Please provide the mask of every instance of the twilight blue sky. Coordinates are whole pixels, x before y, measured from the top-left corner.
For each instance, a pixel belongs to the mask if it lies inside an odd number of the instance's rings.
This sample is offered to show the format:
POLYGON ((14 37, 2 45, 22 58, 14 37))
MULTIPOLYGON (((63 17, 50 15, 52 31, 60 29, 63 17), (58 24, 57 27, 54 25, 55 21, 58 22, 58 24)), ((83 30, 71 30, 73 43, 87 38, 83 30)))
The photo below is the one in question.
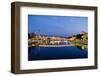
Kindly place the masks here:
POLYGON ((39 34, 45 35, 49 35, 62 36, 66 36, 64 37, 70 36, 74 34, 77 34, 81 32, 82 31, 88 32, 88 17, 82 17, 68 16, 57 16, 43 15, 28 15, 28 32, 30 33, 35 32, 36 34, 40 33, 39 34))

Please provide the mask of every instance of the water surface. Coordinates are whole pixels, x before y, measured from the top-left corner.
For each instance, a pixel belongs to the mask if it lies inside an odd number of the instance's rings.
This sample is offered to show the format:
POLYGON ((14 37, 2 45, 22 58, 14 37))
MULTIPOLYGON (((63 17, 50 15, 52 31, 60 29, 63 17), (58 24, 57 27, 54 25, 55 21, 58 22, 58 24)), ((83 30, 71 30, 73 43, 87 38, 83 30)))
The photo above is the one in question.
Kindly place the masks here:
POLYGON ((29 61, 36 60, 46 60, 59 59, 73 59, 84 58, 88 58, 88 50, 86 49, 83 50, 77 47, 73 46, 69 46, 65 47, 29 47, 28 50, 28 59, 29 61))

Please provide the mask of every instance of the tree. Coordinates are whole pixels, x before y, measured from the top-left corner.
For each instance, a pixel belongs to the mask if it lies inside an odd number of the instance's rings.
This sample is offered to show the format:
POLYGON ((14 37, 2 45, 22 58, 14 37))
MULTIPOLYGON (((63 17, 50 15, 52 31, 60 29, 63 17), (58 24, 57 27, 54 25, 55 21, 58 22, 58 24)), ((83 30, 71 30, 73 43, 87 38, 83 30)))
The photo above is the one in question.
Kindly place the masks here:
POLYGON ((76 37, 78 39, 82 39, 83 34, 82 36, 82 34, 77 34, 76 37))
POLYGON ((52 39, 48 38, 47 39, 47 44, 50 44, 50 40, 52 39))
POLYGON ((32 38, 33 37, 37 35, 34 33, 28 33, 28 38, 32 38))

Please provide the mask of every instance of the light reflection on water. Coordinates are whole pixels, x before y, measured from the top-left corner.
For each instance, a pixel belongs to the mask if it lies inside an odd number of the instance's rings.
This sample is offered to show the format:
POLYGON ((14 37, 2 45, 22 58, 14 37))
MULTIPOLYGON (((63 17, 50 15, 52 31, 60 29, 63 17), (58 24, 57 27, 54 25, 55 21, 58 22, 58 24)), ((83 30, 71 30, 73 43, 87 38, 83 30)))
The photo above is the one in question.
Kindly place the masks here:
POLYGON ((29 61, 34 60, 45 60, 58 59, 73 59, 84 58, 88 58, 88 50, 86 49, 82 49, 78 47, 72 46, 69 46, 65 47, 29 47, 28 52, 28 59, 29 61))

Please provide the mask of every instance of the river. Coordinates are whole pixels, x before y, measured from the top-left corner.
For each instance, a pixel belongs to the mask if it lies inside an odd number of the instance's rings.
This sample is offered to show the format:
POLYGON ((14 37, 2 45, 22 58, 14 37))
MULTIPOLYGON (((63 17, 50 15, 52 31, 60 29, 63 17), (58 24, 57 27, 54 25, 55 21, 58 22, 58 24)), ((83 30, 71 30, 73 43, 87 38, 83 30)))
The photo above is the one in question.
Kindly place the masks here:
POLYGON ((68 46, 66 47, 29 47, 28 50, 28 59, 29 61, 38 60, 46 60, 61 59, 75 59, 84 58, 88 58, 88 50, 86 49, 83 50, 75 46, 68 46))

